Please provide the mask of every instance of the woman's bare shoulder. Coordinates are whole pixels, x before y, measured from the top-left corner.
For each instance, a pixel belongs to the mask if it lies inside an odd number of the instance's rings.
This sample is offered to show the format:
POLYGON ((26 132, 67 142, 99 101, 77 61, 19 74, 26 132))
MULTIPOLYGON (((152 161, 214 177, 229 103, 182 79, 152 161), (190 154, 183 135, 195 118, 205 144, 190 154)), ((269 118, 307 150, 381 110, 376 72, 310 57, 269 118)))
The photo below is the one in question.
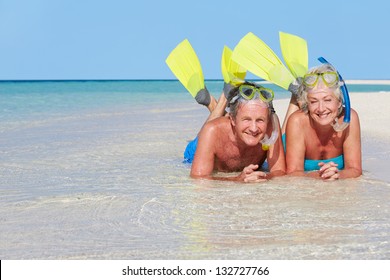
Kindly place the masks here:
POLYGON ((289 117, 288 122, 289 123, 295 125, 299 125, 308 120, 308 115, 300 110, 296 111, 289 117))

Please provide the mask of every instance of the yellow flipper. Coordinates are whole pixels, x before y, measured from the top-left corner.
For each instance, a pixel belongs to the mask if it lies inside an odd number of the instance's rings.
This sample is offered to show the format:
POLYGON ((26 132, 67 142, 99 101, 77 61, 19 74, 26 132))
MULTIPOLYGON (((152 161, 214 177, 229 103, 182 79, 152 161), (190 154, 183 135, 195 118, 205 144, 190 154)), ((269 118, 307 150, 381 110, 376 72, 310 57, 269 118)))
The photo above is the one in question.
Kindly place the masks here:
POLYGON ((232 59, 245 68, 254 74, 287 90, 289 86, 295 79, 291 73, 283 64, 279 58, 272 50, 272 49, 253 33, 250 32, 242 38, 235 48, 232 55, 232 59))
POLYGON ((303 77, 307 73, 308 69, 308 49, 306 40, 300 37, 295 35, 282 32, 279 32, 280 45, 283 57, 285 62, 287 66, 291 72, 295 77, 303 77))
POLYGON ((223 77, 225 83, 230 83, 232 84, 241 83, 244 81, 246 74, 246 69, 231 59, 233 51, 226 46, 224 46, 221 62, 221 69, 223 77))
POLYGON ((204 78, 200 62, 194 50, 191 45, 187 39, 186 39, 179 43, 171 52, 167 58, 166 61, 167 64, 176 77, 191 94, 195 98, 197 94, 200 90, 204 88, 204 78))

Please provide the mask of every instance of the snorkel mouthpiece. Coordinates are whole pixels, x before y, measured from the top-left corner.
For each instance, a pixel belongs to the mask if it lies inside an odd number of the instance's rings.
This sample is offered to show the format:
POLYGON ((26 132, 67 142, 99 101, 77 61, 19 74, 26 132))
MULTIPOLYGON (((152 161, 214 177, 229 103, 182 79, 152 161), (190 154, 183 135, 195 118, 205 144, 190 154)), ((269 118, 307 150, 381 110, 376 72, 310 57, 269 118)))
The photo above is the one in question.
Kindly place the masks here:
MULTIPOLYGON (((344 81, 342 77, 338 71, 337 72, 339 79, 342 83, 341 90, 343 94, 345 113, 343 123, 339 124, 337 117, 334 124, 332 125, 334 130, 338 132, 342 131, 346 128, 347 128, 350 122, 350 102, 348 90, 344 81)), ((332 64, 328 62, 325 58, 321 57, 317 58, 321 63, 326 64, 332 65, 332 64)))
POLYGON ((273 112, 271 115, 271 121, 273 129, 273 130, 270 137, 267 136, 269 135, 265 135, 265 137, 260 142, 262 145, 262 149, 265 151, 269 150, 269 147, 276 142, 278 135, 278 120, 276 115, 277 114, 273 112))
POLYGON ((335 131, 338 132, 342 131, 349 126, 349 122, 345 122, 345 118, 344 120, 341 124, 339 123, 338 122, 338 117, 337 119, 336 117, 335 122, 332 126, 335 131))

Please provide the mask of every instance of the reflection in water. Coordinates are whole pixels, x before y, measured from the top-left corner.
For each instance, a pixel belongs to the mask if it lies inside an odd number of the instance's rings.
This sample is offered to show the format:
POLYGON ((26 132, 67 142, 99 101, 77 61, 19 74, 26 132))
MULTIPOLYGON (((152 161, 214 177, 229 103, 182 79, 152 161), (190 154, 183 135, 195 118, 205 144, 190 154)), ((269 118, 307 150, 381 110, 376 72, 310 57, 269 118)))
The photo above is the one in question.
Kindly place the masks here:
POLYGON ((293 179, 282 178, 266 184, 251 185, 209 181, 195 182, 194 188, 179 191, 185 196, 175 197, 175 206, 171 214, 175 216, 175 224, 188 239, 182 246, 180 256, 184 258, 206 258, 309 259, 316 258, 333 259, 385 258, 388 253, 388 222, 386 214, 380 226, 372 227, 372 219, 377 219, 379 208, 385 208, 388 214, 388 207, 385 199, 375 201, 375 208, 363 179, 342 181, 327 184, 309 179, 293 179), (378 250, 377 245, 384 248, 378 250), (378 244, 379 239, 382 243, 378 244))

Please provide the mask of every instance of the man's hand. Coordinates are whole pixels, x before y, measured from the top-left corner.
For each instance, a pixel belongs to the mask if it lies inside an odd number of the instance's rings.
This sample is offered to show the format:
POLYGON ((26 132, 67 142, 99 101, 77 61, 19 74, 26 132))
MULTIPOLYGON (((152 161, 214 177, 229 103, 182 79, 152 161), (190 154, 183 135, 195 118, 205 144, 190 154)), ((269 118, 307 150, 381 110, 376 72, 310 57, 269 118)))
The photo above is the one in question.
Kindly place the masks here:
POLYGON ((248 183, 263 182, 267 181, 267 175, 265 172, 261 171, 256 171, 259 167, 258 165, 250 164, 249 166, 245 167, 239 176, 238 175, 239 181, 244 181, 242 182, 248 183))

